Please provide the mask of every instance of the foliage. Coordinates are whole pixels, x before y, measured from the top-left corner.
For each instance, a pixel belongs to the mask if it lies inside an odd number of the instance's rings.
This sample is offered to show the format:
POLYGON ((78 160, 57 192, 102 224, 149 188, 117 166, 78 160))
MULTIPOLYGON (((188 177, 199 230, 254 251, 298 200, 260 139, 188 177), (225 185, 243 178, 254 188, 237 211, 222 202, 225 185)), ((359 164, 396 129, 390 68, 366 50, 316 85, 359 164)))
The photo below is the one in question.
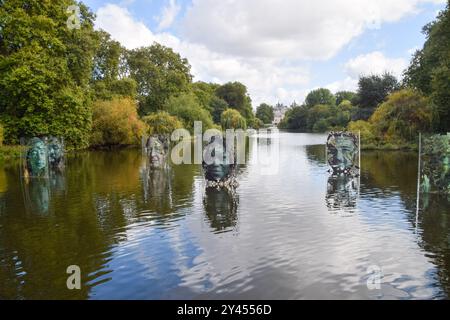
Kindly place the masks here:
POLYGON ((367 121, 361 120, 359 120, 354 122, 350 122, 348 126, 348 131, 352 132, 356 134, 361 134, 361 143, 366 149, 375 148, 377 147, 379 140, 376 135, 375 133, 374 135, 375 130, 372 124, 367 121))
POLYGON ((0 123, 0 147, 3 146, 4 136, 4 129, 2 125, 0 123))
POLYGON ((104 146, 127 145, 135 145, 140 144, 141 138, 145 129, 145 125, 138 117, 136 104, 131 98, 115 98, 112 100, 102 101, 98 101, 94 104, 93 113, 93 128, 91 138, 91 146, 104 146))
POLYGON ((433 120, 433 112, 427 99, 419 93, 409 89, 405 89, 394 93, 389 96, 388 100, 377 109, 370 119, 370 122, 379 136, 387 143, 396 142, 410 142, 417 139, 419 132, 427 132, 431 129, 433 120))
POLYGON ((271 106, 265 103, 263 103, 257 108, 256 117, 257 118, 261 120, 264 124, 269 124, 273 122, 274 118, 274 108, 271 106))
POLYGON ((61 9, 77 3, 71 0, 41 1, 10 0, 1 4, 0 12, 0 111, 5 129, 5 142, 10 143, 17 143, 20 137, 30 137, 40 135, 63 136, 70 147, 84 147, 88 144, 91 121, 91 112, 88 92, 96 41, 93 26, 93 15, 86 6, 80 3, 81 29, 71 30, 65 25, 68 18, 65 11, 61 9))
POLYGON ((308 109, 304 106, 295 106, 287 111, 285 117, 281 122, 279 126, 282 129, 294 130, 298 130, 304 132, 308 132, 308 109))
POLYGON ((259 119, 255 117, 247 121, 247 126, 250 128, 257 130, 263 128, 265 124, 259 119))
POLYGON ((143 120, 147 125, 149 129, 148 133, 151 135, 157 134, 162 135, 171 135, 175 130, 183 127, 182 123, 176 116, 172 116, 168 113, 164 111, 159 111, 161 112, 154 113, 150 115, 143 118, 143 120))
POLYGON ((340 91, 335 94, 336 100, 336 105, 339 105, 346 100, 350 102, 354 100, 356 96, 357 96, 355 92, 347 91, 340 91))
POLYGON ((392 75, 388 73, 381 75, 361 76, 358 83, 358 91, 355 100, 358 106, 358 113, 356 117, 357 120, 361 119, 365 120, 369 119, 379 104, 383 103, 388 96, 393 92, 399 89, 400 86, 398 80, 392 75))
POLYGON ((180 94, 189 91, 192 78, 190 71, 190 66, 187 60, 182 58, 171 49, 156 43, 151 46, 132 50, 128 54, 127 59, 130 75, 137 82, 139 105, 139 114, 146 115, 152 112, 163 110, 169 98, 180 94))
POLYGON ((327 105, 332 106, 336 104, 336 97, 332 94, 330 90, 323 88, 319 88, 321 89, 314 90, 309 93, 306 98, 305 103, 308 108, 311 108, 317 105, 327 105))
POLYGON ((215 96, 211 98, 210 104, 210 108, 212 117, 215 124, 220 124, 221 120, 221 116, 224 111, 228 108, 228 106, 227 102, 222 99, 215 96))
MULTIPOLYGON (((211 105, 213 104, 213 100, 216 99, 215 92, 220 85, 212 83, 200 82, 196 82, 192 84, 192 91, 197 98, 199 102, 202 107, 210 112, 214 110, 211 105)), ((219 117, 220 118, 220 114, 219 117)), ((220 123, 220 119, 219 120, 220 123)))
POLYGON ((236 110, 232 109, 227 109, 229 110, 224 111, 221 117, 221 123, 222 127, 224 130, 229 129, 246 129, 247 127, 247 123, 245 118, 236 110))
POLYGON ((216 92, 216 96, 226 101, 229 107, 235 109, 240 112, 243 117, 247 119, 251 119, 254 116, 253 111, 251 104, 251 100, 248 94, 246 86, 239 82, 231 82, 217 88, 216 92))
POLYGON ((183 122, 184 128, 192 132, 194 128, 194 122, 198 121, 202 122, 203 130, 209 129, 213 127, 213 123, 212 118, 209 112, 202 108, 197 99, 196 96, 191 93, 185 93, 178 96, 174 96, 168 99, 163 108, 168 111, 172 115, 176 116, 183 122))

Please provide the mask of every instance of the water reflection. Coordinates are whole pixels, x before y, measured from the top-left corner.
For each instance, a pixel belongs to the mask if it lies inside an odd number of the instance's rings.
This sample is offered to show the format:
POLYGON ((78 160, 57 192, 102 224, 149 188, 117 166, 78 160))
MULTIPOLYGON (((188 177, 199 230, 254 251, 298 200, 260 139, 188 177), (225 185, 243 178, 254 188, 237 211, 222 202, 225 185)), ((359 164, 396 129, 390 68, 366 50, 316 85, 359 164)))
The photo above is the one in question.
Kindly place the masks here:
POLYGON ((359 191, 359 183, 358 178, 351 177, 347 176, 332 176, 328 178, 327 188, 326 203, 331 212, 338 213, 353 214, 357 204, 358 195, 359 191))
MULTIPOLYGON (((279 173, 270 176, 262 175, 257 163, 251 163, 240 169, 238 195, 224 190, 204 189, 201 165, 171 166, 170 170, 149 172, 146 168, 141 152, 133 150, 77 153, 67 157, 65 175, 48 180, 48 186, 28 187, 29 197, 45 208, 48 188, 48 214, 27 214, 19 177, 19 164, 0 164, 0 298, 7 299, 107 299, 111 298, 142 299, 176 298, 185 299, 238 298, 262 299, 331 298, 372 298, 365 285, 368 266, 381 265, 385 274, 382 297, 407 298, 449 298, 450 252, 448 244, 450 235, 450 208, 448 198, 423 198, 416 234, 415 218, 417 157, 414 153, 388 152, 363 152, 360 197, 355 200, 355 189, 352 182, 329 179, 325 157, 325 137, 318 135, 288 134, 281 133, 279 173), (69 291, 66 287, 66 267, 73 264, 80 265, 82 272, 82 291, 69 291), (350 212, 359 212, 344 218, 329 212, 350 212)), ((256 155, 250 150, 248 157, 256 155)))
POLYGON ((219 189, 215 188, 206 188, 205 194, 203 202, 206 215, 208 218, 212 229, 213 229, 217 232, 227 231, 236 227, 238 218, 237 214, 239 202, 239 198, 236 190, 232 190, 224 188, 219 189))

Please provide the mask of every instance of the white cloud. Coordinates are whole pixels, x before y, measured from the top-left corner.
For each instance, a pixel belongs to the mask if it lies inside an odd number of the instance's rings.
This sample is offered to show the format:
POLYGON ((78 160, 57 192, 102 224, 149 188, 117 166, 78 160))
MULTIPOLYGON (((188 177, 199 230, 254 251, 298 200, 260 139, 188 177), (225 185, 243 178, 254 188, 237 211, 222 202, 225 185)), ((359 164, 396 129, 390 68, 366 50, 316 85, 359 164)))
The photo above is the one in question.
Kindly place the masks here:
POLYGON ((144 23, 136 21, 134 19, 127 9, 111 4, 107 4, 106 6, 99 8, 97 12, 96 27, 104 30, 110 33, 114 39, 120 42, 124 46, 129 49, 152 44, 155 40, 154 34, 146 27, 144 23))
MULTIPOLYGON (((293 101, 302 102, 310 84, 310 69, 304 66, 304 59, 327 59, 333 56, 353 39, 363 33, 365 29, 377 27, 382 23, 396 21, 407 15, 417 13, 420 3, 429 2, 441 3, 446 0, 319 0, 311 1, 285 0, 282 5, 276 0, 224 0, 220 1, 194 0, 180 24, 183 38, 161 31, 171 26, 179 13, 180 8, 175 0, 169 0, 159 21, 159 28, 154 33, 142 22, 135 19, 125 7, 109 4, 102 7, 97 11, 96 27, 104 29, 129 49, 150 45, 155 41, 172 48, 188 59, 192 66, 192 72, 196 80, 224 83, 230 81, 240 81, 248 86, 254 106, 262 102, 275 103, 279 101, 288 104, 293 101)), ((347 79, 329 84, 330 89, 334 91, 345 89, 350 90, 355 89, 359 73, 377 73, 387 70, 399 75, 406 64, 406 60, 388 58, 378 51, 351 59, 345 66, 347 79)))
POLYGON ((407 68, 408 64, 408 60, 401 58, 389 58, 385 56, 382 52, 376 51, 371 53, 359 56, 351 60, 346 63, 345 68, 349 76, 356 78, 362 75, 381 74, 385 72, 390 72, 398 78, 402 76, 403 71, 407 68))
POLYGON ((426 2, 443 3, 445 0, 324 0, 307 1, 285 0, 281 3, 277 0, 226 0, 220 1, 194 0, 183 21, 184 36, 191 41, 203 44, 213 50, 238 56, 255 57, 284 57, 302 59, 328 59, 332 57, 353 39, 369 28, 379 27, 381 23, 397 21, 404 17, 418 12, 421 4, 426 2))
POLYGON ((362 75, 382 74, 388 72, 400 79, 404 70, 408 67, 409 61, 405 58, 390 58, 385 56, 382 52, 375 51, 370 53, 361 55, 349 60, 344 66, 344 69, 347 75, 345 79, 328 84, 326 87, 327 88, 334 92, 345 90, 346 91, 355 91, 357 88, 359 77, 362 75))
POLYGON ((158 24, 159 22, 158 27, 157 26, 158 31, 164 30, 168 28, 172 25, 176 18, 181 8, 176 2, 176 0, 169 0, 169 2, 167 6, 163 8, 163 10, 161 15, 162 16, 157 18, 158 24))
POLYGON ((110 33, 112 37, 129 49, 150 45, 155 41, 172 48, 188 59, 192 67, 192 72, 196 80, 224 83, 230 81, 239 81, 248 86, 255 107, 261 102, 275 103, 279 101, 289 103, 294 100, 303 101, 304 93, 300 88, 308 85, 309 79, 309 73, 307 69, 297 65, 284 63, 276 59, 264 58, 265 59, 236 57, 228 54, 219 53, 209 50, 206 46, 182 40, 169 33, 154 33, 141 22, 135 20, 127 9, 116 5, 108 4, 97 11, 96 27, 101 28, 110 33))

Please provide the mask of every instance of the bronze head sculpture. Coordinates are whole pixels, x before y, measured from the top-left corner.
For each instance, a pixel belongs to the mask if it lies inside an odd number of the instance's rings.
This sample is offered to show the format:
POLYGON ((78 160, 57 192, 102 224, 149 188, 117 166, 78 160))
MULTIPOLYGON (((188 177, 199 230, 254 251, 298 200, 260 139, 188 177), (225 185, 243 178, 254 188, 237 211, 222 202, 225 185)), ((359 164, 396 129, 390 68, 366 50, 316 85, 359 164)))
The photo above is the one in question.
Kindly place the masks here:
POLYGON ((354 134, 345 132, 333 132, 329 134, 327 141, 327 160, 333 171, 333 174, 338 175, 356 175, 359 169, 358 164, 358 151, 359 153, 358 138, 354 134))

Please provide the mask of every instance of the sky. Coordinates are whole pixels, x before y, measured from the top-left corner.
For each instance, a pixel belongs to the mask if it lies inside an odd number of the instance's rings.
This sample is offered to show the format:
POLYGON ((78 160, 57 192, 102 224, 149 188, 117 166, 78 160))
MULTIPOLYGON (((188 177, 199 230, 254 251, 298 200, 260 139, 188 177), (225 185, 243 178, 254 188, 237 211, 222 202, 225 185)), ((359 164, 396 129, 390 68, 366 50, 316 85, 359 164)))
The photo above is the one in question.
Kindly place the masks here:
POLYGON ((113 38, 129 49, 152 45, 155 41, 173 49, 190 62, 194 81, 225 83, 231 81, 240 81, 248 87, 254 108, 262 102, 273 104, 280 102, 289 105, 293 102, 302 103, 308 92, 323 86, 334 92, 342 90, 356 90, 359 76, 389 72, 400 78, 415 51, 423 46, 425 38, 422 32, 423 26, 434 20, 439 11, 445 8, 446 0, 217 0, 83 0, 97 15, 96 28, 109 32, 113 38))

